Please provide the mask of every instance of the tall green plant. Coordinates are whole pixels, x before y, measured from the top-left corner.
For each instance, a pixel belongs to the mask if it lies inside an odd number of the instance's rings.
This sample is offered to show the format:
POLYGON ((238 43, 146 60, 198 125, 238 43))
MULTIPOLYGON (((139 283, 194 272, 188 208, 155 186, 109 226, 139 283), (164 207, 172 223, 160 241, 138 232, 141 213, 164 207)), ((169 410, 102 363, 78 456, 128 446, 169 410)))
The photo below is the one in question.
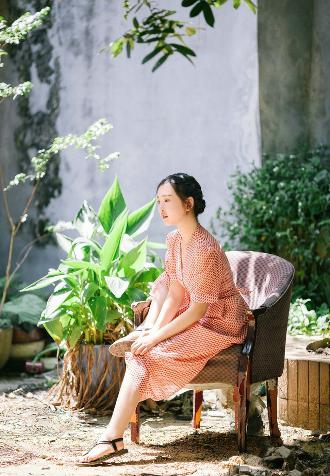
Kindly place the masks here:
POLYGON ((48 274, 23 290, 27 292, 51 285, 55 286, 38 325, 43 325, 55 341, 59 344, 65 340, 70 348, 79 341, 97 344, 106 340, 110 342, 125 334, 132 326, 132 316, 131 305, 132 301, 145 299, 149 290, 149 284, 157 278, 161 271, 147 255, 148 242, 146 238, 136 241, 147 229, 154 213, 155 203, 154 199, 134 212, 129 213, 117 177, 105 196, 97 213, 85 202, 72 222, 59 224, 53 229, 62 248, 67 252, 67 256, 56 269, 51 269, 48 274), (62 233, 66 229, 78 230, 79 236, 74 239, 62 233))
POLYGON ((329 277, 330 256, 330 151, 328 146, 321 146, 314 150, 302 151, 289 155, 265 156, 262 167, 254 167, 249 173, 236 172, 229 183, 232 199, 228 209, 219 208, 212 222, 213 232, 223 239, 225 247, 247 250, 255 250, 277 254, 291 261, 296 268, 295 279, 294 297, 307 297, 311 299, 313 306, 319 306, 323 302, 330 303, 330 284, 329 277))

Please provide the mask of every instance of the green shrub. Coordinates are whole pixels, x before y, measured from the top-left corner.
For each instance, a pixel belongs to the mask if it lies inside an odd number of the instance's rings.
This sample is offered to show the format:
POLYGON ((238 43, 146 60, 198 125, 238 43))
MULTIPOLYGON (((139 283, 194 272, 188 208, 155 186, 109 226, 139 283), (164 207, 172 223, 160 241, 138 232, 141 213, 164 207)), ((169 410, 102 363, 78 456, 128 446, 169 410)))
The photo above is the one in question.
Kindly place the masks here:
POLYGON ((289 319, 288 324, 288 333, 292 335, 299 335, 303 334, 312 335, 330 335, 330 309, 324 304, 317 309, 318 310, 309 309, 306 303, 310 303, 310 299, 304 299, 298 298, 295 302, 290 305, 289 319))
POLYGON ((330 281, 328 277, 330 240, 330 152, 328 146, 321 146, 314 150, 304 151, 289 155, 280 154, 274 157, 265 156, 262 168, 254 167, 249 173, 236 172, 232 177, 229 185, 232 195, 232 200, 228 209, 219 208, 211 224, 213 233, 224 239, 224 247, 228 249, 255 250, 276 254, 292 262, 296 271, 295 278, 294 297, 309 296, 314 306, 330 302, 330 281))

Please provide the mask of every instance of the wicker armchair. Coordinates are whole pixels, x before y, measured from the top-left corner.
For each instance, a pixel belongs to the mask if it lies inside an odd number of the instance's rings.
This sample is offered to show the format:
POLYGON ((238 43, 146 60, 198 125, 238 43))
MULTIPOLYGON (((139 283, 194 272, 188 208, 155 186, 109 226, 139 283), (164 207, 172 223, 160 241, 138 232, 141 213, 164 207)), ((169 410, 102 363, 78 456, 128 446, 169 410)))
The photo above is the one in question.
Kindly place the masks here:
MULTIPOLYGON (((264 253, 249 251, 231 251, 226 253, 233 273, 234 281, 238 287, 250 290, 248 294, 243 296, 252 312, 249 315, 249 322, 247 338, 243 345, 234 345, 218 354, 214 358, 210 359, 200 373, 185 388, 194 390, 193 413, 192 423, 194 428, 200 428, 203 389, 218 388, 224 383, 234 385, 235 419, 239 450, 244 451, 246 447, 246 436, 247 418, 250 396, 250 384, 258 382, 266 381, 268 414, 271 437, 281 437, 277 422, 277 379, 283 373, 287 324, 294 271, 292 264, 280 257, 264 253)), ((134 307, 135 319, 135 324, 139 325, 148 313, 150 301, 140 303, 134 307)), ((131 440, 139 443, 139 405, 131 420, 131 440)))

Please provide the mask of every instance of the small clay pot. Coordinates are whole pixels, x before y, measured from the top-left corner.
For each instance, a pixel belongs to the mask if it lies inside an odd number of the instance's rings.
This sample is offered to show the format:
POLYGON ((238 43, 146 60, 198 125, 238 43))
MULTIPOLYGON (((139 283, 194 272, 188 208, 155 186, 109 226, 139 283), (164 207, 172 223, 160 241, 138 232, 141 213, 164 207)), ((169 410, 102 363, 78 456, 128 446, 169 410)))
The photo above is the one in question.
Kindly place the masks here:
POLYGON ((14 344, 23 343, 35 342, 43 339, 44 335, 42 329, 41 329, 37 327, 33 328, 30 332, 27 332, 18 327, 14 326, 12 343, 14 344))

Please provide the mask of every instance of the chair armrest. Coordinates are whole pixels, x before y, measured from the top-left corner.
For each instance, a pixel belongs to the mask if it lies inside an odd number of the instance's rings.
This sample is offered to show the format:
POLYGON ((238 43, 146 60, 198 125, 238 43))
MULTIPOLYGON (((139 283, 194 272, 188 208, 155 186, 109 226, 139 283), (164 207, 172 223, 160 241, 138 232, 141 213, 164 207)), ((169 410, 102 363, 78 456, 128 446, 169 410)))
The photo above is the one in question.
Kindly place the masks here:
POLYGON ((137 301, 132 303, 131 306, 132 311, 133 309, 134 317, 134 328, 138 327, 145 319, 149 311, 151 303, 151 300, 147 300, 145 301, 137 301))

